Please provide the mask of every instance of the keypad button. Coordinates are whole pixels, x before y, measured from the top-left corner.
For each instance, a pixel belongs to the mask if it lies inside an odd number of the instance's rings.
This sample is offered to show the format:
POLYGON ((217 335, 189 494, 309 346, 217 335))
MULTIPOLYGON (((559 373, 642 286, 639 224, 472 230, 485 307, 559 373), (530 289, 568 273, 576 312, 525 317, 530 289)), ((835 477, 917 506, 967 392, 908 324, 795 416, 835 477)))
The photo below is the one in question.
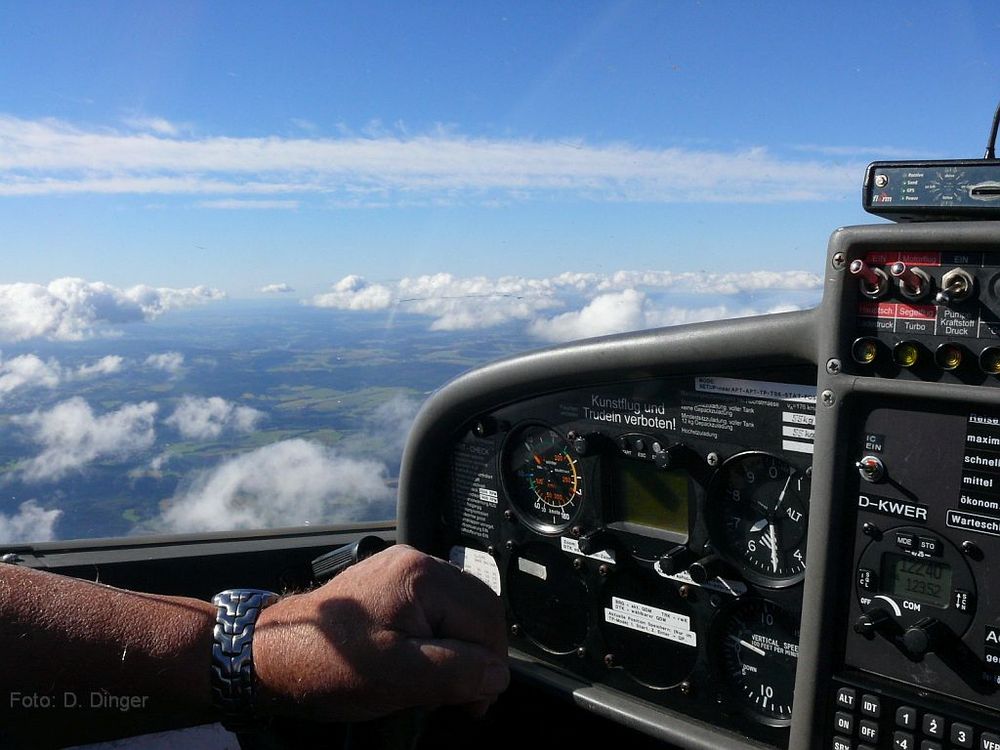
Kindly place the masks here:
POLYGON ((852 710, 855 708, 856 698, 856 691, 853 689, 844 687, 838 690, 836 701, 838 706, 848 710, 852 710))
POLYGON ((918 750, 943 750, 941 744, 937 742, 929 740, 922 740, 918 750))
POLYGON ((844 712, 837 712, 835 715, 835 729, 839 732, 848 735, 853 734, 854 718, 852 715, 844 712))
POLYGON ((940 540, 936 538, 922 536, 918 538, 918 549, 923 553, 936 556, 940 556, 942 553, 942 544, 940 540))
POLYGON ((893 736, 893 750, 916 750, 916 747, 914 743, 914 735, 906 732, 896 731, 893 736))
POLYGON ((877 745, 879 738, 879 726, 877 722, 863 719, 860 722, 858 730, 858 735, 860 739, 877 745))
POLYGON ((957 748, 973 748, 973 729, 971 726, 956 722, 951 725, 950 738, 950 742, 957 748))
POLYGON ((944 737, 945 724, 944 719, 940 716, 932 714, 925 714, 922 723, 922 730, 924 734, 936 739, 940 739, 944 737))
POLYGON ((917 724, 916 717, 917 714, 916 709, 910 706, 901 706, 897 709, 895 718, 897 726, 907 729, 915 729, 917 724))
POLYGON ((832 745, 832 750, 854 750, 850 740, 843 737, 835 736, 832 745))
POLYGON ((1000 735, 984 732, 981 736, 979 746, 980 750, 1000 750, 1000 735))
POLYGON ((874 695, 866 694, 862 696, 861 703, 861 710, 862 714, 875 718, 879 718, 881 714, 881 702, 879 697, 874 695))
POLYGON ((859 744, 857 748, 857 750, 876 750, 876 748, 870 745, 866 744, 859 744))

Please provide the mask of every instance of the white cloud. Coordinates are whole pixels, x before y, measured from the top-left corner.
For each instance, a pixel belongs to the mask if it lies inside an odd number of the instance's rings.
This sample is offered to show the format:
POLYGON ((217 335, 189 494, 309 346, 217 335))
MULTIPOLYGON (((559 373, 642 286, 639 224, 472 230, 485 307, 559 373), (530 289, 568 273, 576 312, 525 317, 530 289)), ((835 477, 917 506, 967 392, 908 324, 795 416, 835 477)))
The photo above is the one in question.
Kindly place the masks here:
POLYGON ((167 530, 181 532, 282 527, 327 522, 341 522, 393 516, 394 491, 387 485, 385 466, 375 461, 349 458, 315 442, 295 439, 272 444, 225 461, 213 469, 199 474, 186 489, 172 498, 156 526, 167 530))
POLYGON ((205 137, 183 136, 175 125, 159 118, 134 118, 131 123, 145 132, 128 132, 82 127, 52 119, 29 120, 0 115, 0 195, 32 195, 62 193, 166 193, 204 195, 318 194, 344 205, 473 197, 487 202, 505 198, 520 200, 542 193, 601 201, 693 201, 782 202, 838 198, 852 190, 867 160, 851 161, 823 154, 792 158, 776 155, 761 147, 732 151, 673 147, 645 148, 622 143, 591 144, 583 141, 477 138, 442 131, 415 135, 378 128, 368 137, 205 137))
POLYGON ((124 360, 121 356, 113 355, 109 355, 102 358, 93 364, 89 365, 81 365, 75 372, 76 377, 81 378, 88 378, 103 375, 114 374, 120 372, 122 368, 124 360))
POLYGON ((54 280, 48 284, 18 283, 0 285, 0 340, 18 341, 42 336, 54 340, 78 340, 90 337, 115 325, 152 319, 171 309, 186 307, 224 298, 222 291, 202 286, 184 289, 158 288, 141 285, 123 289, 100 282, 89 282, 82 279, 66 277, 54 280))
POLYGON ((176 136, 181 134, 183 128, 172 122, 162 117, 144 116, 136 115, 125 118, 123 121, 128 126, 137 130, 148 131, 159 135, 172 136, 176 136))
POLYGON ((98 416, 83 398, 75 397, 58 404, 49 411, 36 410, 30 414, 13 417, 13 423, 25 429, 31 440, 42 448, 41 453, 22 464, 23 477, 28 481, 57 480, 67 474, 81 469, 95 460, 119 460, 149 448, 155 442, 154 419, 158 409, 156 402, 144 402, 126 405, 117 410, 98 416))
POLYGON ((259 291, 266 294, 280 294, 291 293, 296 290, 288 284, 283 282, 281 283, 275 283, 266 285, 260 288, 259 291))
POLYGON ((204 208, 217 209, 233 209, 266 210, 270 209, 289 210, 294 210, 300 207, 300 200, 269 200, 237 199, 222 199, 223 200, 200 201, 197 206, 204 208))
POLYGON ((169 351, 161 353, 149 355, 144 362, 146 366, 166 372, 170 374, 175 375, 179 373, 184 363, 184 356, 181 352, 169 351))
POLYGON ((20 542, 39 542, 48 541, 54 538, 53 527, 63 511, 56 509, 46 510, 39 506, 35 500, 29 500, 20 504, 17 514, 8 515, 0 512, 0 544, 6 544, 20 542))
POLYGON ((689 301, 677 302, 677 297, 698 297, 694 310, 724 309, 724 316, 746 315, 770 307, 768 296, 818 296, 823 281, 813 273, 792 270, 727 273, 650 271, 620 271, 608 274, 566 272, 549 278, 508 277, 458 277, 444 273, 403 279, 392 284, 372 283, 357 275, 346 276, 334 285, 331 292, 313 297, 311 305, 349 310, 379 310, 393 308, 431 317, 431 330, 456 330, 485 328, 513 322, 524 322, 529 333, 541 339, 558 341, 663 325, 682 310, 693 309, 689 301), (718 298, 717 305, 705 304, 708 297, 718 298), (560 314, 545 316, 558 309, 566 310, 560 314))
POLYGON ((177 429, 183 438, 191 440, 209 440, 217 438, 225 431, 231 431, 244 433, 253 431, 260 420, 265 416, 263 412, 246 406, 239 406, 220 397, 211 397, 205 398, 189 396, 184 396, 172 415, 166 419, 165 423, 177 429))
POLYGON ((380 284, 371 284, 362 277, 357 275, 348 275, 333 285, 331 292, 315 296, 312 301, 313 306, 321 307, 354 310, 380 310, 389 308, 393 301, 393 295, 389 288, 380 284))
POLYGON ((58 362, 51 359, 47 363, 32 353, 0 361, 0 397, 21 388, 30 387, 44 387, 53 388, 58 386, 62 378, 62 369, 58 362))
POLYGON ((528 330, 533 335, 539 338, 552 341, 564 341, 640 329, 646 327, 645 304, 645 295, 632 289, 627 289, 623 291, 599 295, 584 307, 577 311, 564 313, 547 320, 541 319, 533 321, 528 330))
POLYGON ((113 355, 105 356, 93 363, 81 365, 75 370, 67 370, 54 358, 44 361, 34 354, 27 354, 0 361, 0 399, 6 394, 22 388, 40 387, 55 388, 64 382, 76 379, 87 379, 121 372, 124 360, 121 356, 113 355))

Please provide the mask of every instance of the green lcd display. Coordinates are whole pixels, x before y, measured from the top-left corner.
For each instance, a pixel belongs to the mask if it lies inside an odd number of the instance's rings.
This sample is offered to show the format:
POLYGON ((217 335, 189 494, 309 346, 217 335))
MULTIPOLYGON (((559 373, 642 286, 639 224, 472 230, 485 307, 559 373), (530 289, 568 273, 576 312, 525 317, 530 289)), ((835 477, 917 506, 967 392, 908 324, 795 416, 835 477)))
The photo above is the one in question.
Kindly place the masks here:
POLYGON ((885 553, 882 562, 883 591, 893 596, 918 602, 941 608, 947 608, 950 601, 952 582, 952 569, 948 564, 927 559, 892 553, 885 553))
POLYGON ((631 460, 617 460, 615 464, 615 513, 617 521, 628 523, 687 536, 689 524, 689 505, 690 499, 689 480, 686 472, 674 470, 663 470, 650 463, 631 460))

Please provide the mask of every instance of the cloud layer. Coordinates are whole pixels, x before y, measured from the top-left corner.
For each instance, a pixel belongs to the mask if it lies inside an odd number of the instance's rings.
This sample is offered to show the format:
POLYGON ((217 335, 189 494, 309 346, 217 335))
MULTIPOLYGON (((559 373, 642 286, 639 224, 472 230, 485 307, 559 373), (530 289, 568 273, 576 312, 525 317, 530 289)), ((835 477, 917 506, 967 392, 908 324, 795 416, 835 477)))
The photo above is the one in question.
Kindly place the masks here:
POLYGON ((33 442, 41 448, 41 453, 22 463, 20 468, 24 479, 29 482, 58 480, 96 460, 122 460, 151 447, 155 441, 154 421, 158 410, 157 404, 152 402, 129 404, 103 415, 96 415, 84 398, 74 397, 58 404, 48 411, 37 410, 29 414, 11 418, 13 423, 23 428, 33 442))
POLYGON ((122 370, 124 359, 116 355, 105 356, 91 364, 80 365, 76 370, 64 368, 54 357, 44 361, 35 354, 27 354, 4 360, 0 357, 0 401, 8 394, 20 389, 36 387, 57 388, 62 382, 87 379, 118 373, 122 370))
POLYGON ((340 522, 392 517, 394 492, 388 485, 385 466, 377 461, 349 458, 315 442, 293 439, 272 444, 238 456, 196 476, 187 488, 172 498, 155 526, 161 530, 182 532, 283 527, 326 522, 340 522))
POLYGON ((171 416, 164 420, 166 424, 178 430, 183 438, 189 440, 215 440, 226 431, 245 433, 253 431, 260 420, 265 416, 263 412, 246 406, 239 406, 220 397, 211 397, 205 398, 189 396, 184 396, 171 416))
MULTIPOLYGON (((852 189, 866 161, 848 164, 841 155, 805 158, 800 151, 790 150, 791 156, 778 156, 761 147, 732 151, 685 148, 644 148, 621 143, 592 144, 584 141, 478 138, 442 131, 421 135, 379 135, 372 137, 194 137, 160 117, 133 118, 131 131, 84 127, 53 119, 30 120, 0 115, 0 195, 43 195, 63 193, 230 195, 256 197, 258 208, 296 208, 297 202, 272 196, 316 194, 342 205, 379 205, 393 201, 477 195, 516 198, 543 193, 606 201, 723 201, 756 202, 823 200, 852 189)), ((203 202, 208 207, 237 208, 249 205, 233 199, 203 202)))
POLYGON ((9 515, 0 513, 0 544, 5 544, 17 542, 39 542, 48 541, 54 538, 54 525, 63 511, 56 509, 46 510, 39 506, 35 500, 30 500, 20 504, 17 513, 9 515))
POLYGON ((203 286, 182 289, 153 287, 142 285, 121 289, 102 282, 89 282, 82 279, 66 277, 55 280, 46 285, 30 283, 0 284, 0 341, 14 342, 39 337, 55 340, 82 340, 120 324, 154 319, 170 309, 187 307, 223 298, 224 294, 219 290, 203 286))
POLYGON ((314 296, 309 302, 312 306, 358 311, 395 309, 431 317, 431 330, 461 330, 486 328, 513 322, 523 322, 527 333, 543 341, 560 341, 680 323, 758 314, 783 309, 796 309, 799 300, 812 305, 818 298, 823 282, 817 275, 801 271, 754 271, 739 273, 692 273, 620 271, 612 274, 565 273, 549 278, 507 277, 458 277, 445 273, 403 279, 393 284, 369 282, 359 275, 349 275, 334 284, 329 292, 314 296), (780 301, 790 297, 794 302, 780 301))

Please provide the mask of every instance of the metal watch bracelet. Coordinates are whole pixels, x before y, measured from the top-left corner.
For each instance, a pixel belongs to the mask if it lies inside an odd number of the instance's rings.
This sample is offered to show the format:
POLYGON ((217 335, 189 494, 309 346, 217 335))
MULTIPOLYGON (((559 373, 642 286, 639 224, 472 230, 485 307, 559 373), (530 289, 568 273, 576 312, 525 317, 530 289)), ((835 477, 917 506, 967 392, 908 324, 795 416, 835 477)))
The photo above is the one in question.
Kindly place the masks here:
POLYGON ((218 593, 211 601, 217 608, 211 667, 211 683, 213 703, 222 715, 222 724, 229 730, 242 733, 258 728, 261 723, 255 712, 255 679, 253 665, 253 636, 257 619, 263 609, 278 600, 278 595, 269 591, 257 589, 231 589, 218 593))

